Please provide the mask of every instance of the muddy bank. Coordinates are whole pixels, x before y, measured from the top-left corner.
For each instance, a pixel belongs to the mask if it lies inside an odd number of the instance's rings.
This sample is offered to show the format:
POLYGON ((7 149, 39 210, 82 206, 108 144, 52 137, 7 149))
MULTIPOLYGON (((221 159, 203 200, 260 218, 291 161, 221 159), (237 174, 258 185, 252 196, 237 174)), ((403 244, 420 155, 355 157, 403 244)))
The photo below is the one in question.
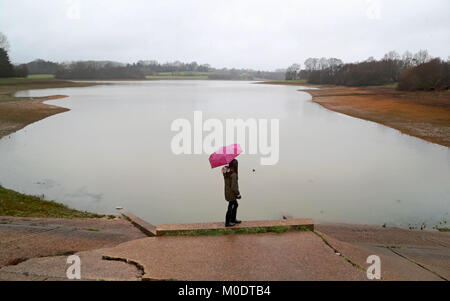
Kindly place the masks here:
POLYGON ((30 124, 56 114, 62 113, 68 111, 68 109, 42 103, 45 101, 64 98, 69 96, 63 95, 55 95, 44 97, 14 97, 14 94, 18 91, 34 89, 59 88, 72 87, 85 87, 95 85, 95 83, 83 83, 66 81, 62 81, 50 79, 41 79, 37 80, 31 79, 2 79, 0 82, 0 139, 25 127, 30 124))
POLYGON ((450 91, 434 92, 409 92, 397 91, 392 87, 387 86, 375 87, 357 87, 325 86, 311 85, 303 83, 289 83, 281 82, 263 82, 266 84, 293 85, 320 88, 317 90, 300 90, 308 93, 313 96, 313 101, 330 110, 348 115, 354 117, 376 122, 398 130, 403 133, 423 139, 427 141, 445 146, 450 147, 450 91))
POLYGON ((0 103, 0 138, 1 138, 17 131, 25 127, 30 124, 38 121, 53 115, 68 111, 70 110, 68 109, 42 103, 45 101, 69 97, 64 95, 54 95, 54 96, 35 98, 31 98, 27 100, 21 100, 5 102, 0 103))

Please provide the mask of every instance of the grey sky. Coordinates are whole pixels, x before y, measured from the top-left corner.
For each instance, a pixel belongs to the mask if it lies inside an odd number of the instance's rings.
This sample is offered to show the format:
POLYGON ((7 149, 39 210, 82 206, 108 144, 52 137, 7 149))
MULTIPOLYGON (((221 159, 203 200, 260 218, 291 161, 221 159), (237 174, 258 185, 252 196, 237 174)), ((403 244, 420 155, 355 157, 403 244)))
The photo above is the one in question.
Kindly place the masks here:
POLYGON ((450 53, 450 0, 397 0, 393 1, 375 0, 308 1, 290 0, 267 1, 233 0, 15 0, 0 0, 0 31, 8 36, 11 46, 10 56, 14 63, 27 62, 37 58, 56 61, 95 59, 132 62, 142 59, 153 59, 162 62, 177 60, 211 64, 216 67, 237 67, 270 70, 286 67, 295 62, 302 62, 309 57, 338 57, 346 62, 367 59, 370 55, 379 58, 390 50, 415 52, 427 48, 432 56, 447 57, 450 53), (79 1, 81 5, 79 20, 74 5, 79 1))

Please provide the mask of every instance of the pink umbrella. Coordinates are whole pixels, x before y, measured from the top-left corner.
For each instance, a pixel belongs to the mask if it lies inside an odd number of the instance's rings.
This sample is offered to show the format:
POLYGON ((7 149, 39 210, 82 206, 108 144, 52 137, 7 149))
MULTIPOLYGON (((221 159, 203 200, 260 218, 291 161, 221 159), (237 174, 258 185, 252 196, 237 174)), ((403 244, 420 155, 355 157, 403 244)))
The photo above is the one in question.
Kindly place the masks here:
POLYGON ((210 163, 212 168, 214 168, 228 164, 240 154, 242 153, 241 145, 237 144, 232 144, 234 145, 225 146, 221 148, 217 151, 212 154, 209 158, 210 163))

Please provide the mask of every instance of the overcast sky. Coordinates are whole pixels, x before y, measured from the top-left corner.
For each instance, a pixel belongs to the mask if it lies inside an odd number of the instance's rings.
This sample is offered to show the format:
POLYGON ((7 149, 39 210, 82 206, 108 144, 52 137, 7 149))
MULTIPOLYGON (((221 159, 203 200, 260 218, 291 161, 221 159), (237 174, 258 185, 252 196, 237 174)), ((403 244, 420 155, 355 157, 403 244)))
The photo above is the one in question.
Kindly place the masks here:
POLYGON ((208 63, 215 67, 233 67, 269 70, 286 67, 295 62, 303 63, 307 57, 337 57, 347 62, 367 59, 370 55, 379 58, 390 50, 415 52, 421 49, 428 49, 431 55, 447 58, 450 54, 450 0, 340 0, 321 1, 279 0, 266 1, 234 0, 39 0, 0 0, 0 31, 8 36, 11 46, 10 55, 13 63, 23 63, 39 58, 55 61, 82 60, 112 60, 124 62, 134 62, 138 60, 156 60, 163 62, 178 60, 188 62, 208 63))

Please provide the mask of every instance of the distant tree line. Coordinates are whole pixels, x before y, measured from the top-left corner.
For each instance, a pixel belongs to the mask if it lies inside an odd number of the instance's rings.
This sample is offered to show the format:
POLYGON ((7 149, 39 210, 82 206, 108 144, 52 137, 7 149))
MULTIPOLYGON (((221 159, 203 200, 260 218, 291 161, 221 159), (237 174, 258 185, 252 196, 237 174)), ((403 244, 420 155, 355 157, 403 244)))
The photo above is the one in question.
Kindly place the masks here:
POLYGON ((93 61, 86 61, 84 62, 76 62, 68 64, 64 64, 60 66, 55 73, 55 78, 60 79, 144 79, 146 74, 135 64, 129 64, 122 66, 112 63, 108 63, 104 64, 93 61))
POLYGON ((56 63, 48 61, 45 61, 41 59, 38 59, 26 64, 30 74, 54 74, 61 68, 61 64, 56 63))
POLYGON ((211 67, 209 64, 199 64, 195 62, 187 63, 183 63, 178 61, 165 63, 159 63, 156 61, 139 61, 133 64, 126 64, 110 61, 82 61, 67 63, 57 63, 39 59, 26 64, 30 74, 54 74, 55 78, 66 79, 142 79, 148 76, 157 75, 161 73, 170 73, 175 76, 206 76, 210 79, 225 80, 255 80, 259 79, 276 80, 283 80, 285 70, 267 71, 259 71, 248 69, 225 68, 219 69, 211 67))
POLYGON ((0 78, 13 77, 28 77, 28 70, 26 65, 13 65, 10 60, 8 53, 10 45, 6 36, 0 32, 0 78))
POLYGON ((181 61, 170 62, 162 64, 154 60, 146 61, 137 61, 137 64, 142 70, 146 75, 154 75, 159 73, 172 72, 174 73, 179 72, 209 72, 213 70, 209 64, 204 64, 200 65, 196 62, 187 63, 179 62, 181 61))
POLYGON ((328 84, 350 86, 362 86, 381 85, 398 82, 398 89, 403 90, 425 90, 448 89, 448 81, 449 63, 438 59, 432 59, 426 50, 422 50, 413 55, 411 52, 405 52, 401 57, 397 52, 393 51, 389 52, 380 60, 376 60, 372 57, 363 62, 343 64, 342 60, 331 58, 309 58, 304 62, 305 68, 301 69, 299 64, 294 64, 287 69, 285 75, 285 80, 305 79, 308 83, 315 84, 328 84))

